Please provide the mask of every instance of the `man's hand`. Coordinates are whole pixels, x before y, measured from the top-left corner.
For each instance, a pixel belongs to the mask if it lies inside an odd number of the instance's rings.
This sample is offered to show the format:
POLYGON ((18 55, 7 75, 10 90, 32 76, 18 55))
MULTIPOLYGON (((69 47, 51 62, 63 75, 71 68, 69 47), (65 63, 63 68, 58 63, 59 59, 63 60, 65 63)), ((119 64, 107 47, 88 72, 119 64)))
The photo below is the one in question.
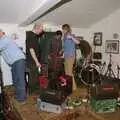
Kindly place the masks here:
POLYGON ((33 48, 30 48, 30 53, 36 65, 36 67, 41 67, 41 65, 38 60, 35 52, 33 48))
POLYGON ((41 65, 38 61, 36 64, 36 67, 41 67, 41 65))
POLYGON ((59 52, 59 56, 63 56, 63 51, 62 50, 59 52))
POLYGON ((67 35, 67 39, 72 39, 75 43, 76 44, 80 44, 80 41, 75 37, 71 35, 67 35))
POLYGON ((51 57, 52 56, 48 55, 48 59, 51 59, 51 57))
POLYGON ((73 36, 71 35, 67 35, 67 39, 73 39, 73 36))

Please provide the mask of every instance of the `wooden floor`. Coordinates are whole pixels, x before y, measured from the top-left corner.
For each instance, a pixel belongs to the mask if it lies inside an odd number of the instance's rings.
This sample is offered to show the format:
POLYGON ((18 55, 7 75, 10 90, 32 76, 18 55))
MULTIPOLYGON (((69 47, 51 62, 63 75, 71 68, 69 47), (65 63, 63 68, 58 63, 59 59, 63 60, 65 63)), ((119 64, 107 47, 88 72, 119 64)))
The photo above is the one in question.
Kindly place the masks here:
MULTIPOLYGON (((81 108, 69 111, 65 111, 65 112, 61 114, 57 114, 44 112, 38 112, 36 108, 36 97, 34 96, 28 96, 27 103, 28 104, 22 105, 20 104, 13 100, 12 101, 13 97, 13 90, 11 89, 7 89, 5 90, 9 96, 10 100, 14 103, 13 104, 17 111, 19 113, 23 120, 120 120, 120 112, 119 108, 117 109, 115 113, 103 114, 97 114, 93 112, 89 109, 84 107, 81 107, 81 108)), ((79 95, 83 96, 87 94, 85 89, 81 89, 77 90, 75 93, 74 92, 72 96, 74 96, 74 97, 79 95)))

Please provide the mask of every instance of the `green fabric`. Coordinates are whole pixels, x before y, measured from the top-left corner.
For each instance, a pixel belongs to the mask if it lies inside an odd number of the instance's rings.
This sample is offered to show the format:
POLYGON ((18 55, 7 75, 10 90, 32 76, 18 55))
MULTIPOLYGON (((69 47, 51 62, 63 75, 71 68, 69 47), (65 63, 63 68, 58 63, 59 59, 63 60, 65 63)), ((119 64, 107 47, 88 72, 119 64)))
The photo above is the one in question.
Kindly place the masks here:
POLYGON ((100 100, 96 100, 96 99, 92 97, 91 99, 91 103, 90 103, 92 110, 98 113, 102 113, 113 112, 115 111, 117 103, 117 100, 115 99, 110 99, 100 100))

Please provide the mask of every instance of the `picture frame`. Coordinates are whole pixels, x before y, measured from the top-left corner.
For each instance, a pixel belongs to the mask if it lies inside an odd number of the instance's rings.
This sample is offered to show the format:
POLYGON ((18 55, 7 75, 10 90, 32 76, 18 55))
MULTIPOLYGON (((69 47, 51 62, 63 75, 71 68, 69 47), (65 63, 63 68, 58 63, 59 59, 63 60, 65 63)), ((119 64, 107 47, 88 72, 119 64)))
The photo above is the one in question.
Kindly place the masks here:
POLYGON ((102 46, 102 39, 103 33, 101 32, 98 32, 94 33, 93 45, 94 44, 96 46, 102 46))
POLYGON ((108 53, 118 54, 119 52, 119 40, 106 40, 105 43, 105 52, 108 53))

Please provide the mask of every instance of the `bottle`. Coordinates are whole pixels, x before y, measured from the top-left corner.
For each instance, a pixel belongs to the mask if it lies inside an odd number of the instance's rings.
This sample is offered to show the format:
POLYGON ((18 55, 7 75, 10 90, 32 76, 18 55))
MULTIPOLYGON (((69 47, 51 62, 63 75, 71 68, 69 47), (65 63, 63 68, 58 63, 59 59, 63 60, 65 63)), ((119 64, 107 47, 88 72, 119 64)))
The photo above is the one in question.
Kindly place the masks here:
POLYGON ((41 68, 39 66, 38 68, 38 72, 40 75, 41 71, 41 68))
POLYGON ((39 113, 41 104, 41 99, 39 97, 37 100, 37 110, 39 113))

